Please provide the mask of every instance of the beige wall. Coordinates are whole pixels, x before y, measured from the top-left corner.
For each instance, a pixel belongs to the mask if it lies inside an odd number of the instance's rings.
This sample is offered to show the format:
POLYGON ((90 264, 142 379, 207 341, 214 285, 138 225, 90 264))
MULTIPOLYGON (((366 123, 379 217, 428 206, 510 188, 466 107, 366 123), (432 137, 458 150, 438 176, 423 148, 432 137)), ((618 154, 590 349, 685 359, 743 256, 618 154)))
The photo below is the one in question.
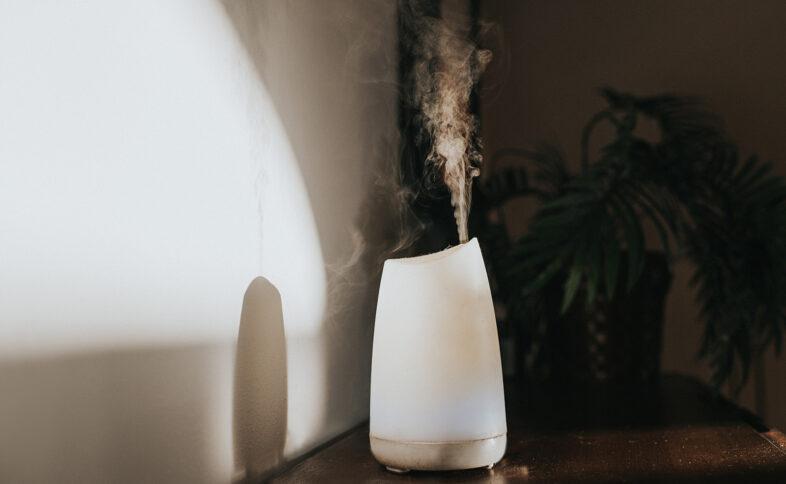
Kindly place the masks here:
MULTIPOLYGON (((786 174, 786 82, 785 1, 704 0, 684 1, 565 0, 547 1, 511 0, 483 0, 482 17, 493 24, 490 39, 496 55, 484 79, 481 97, 483 136, 487 161, 501 147, 527 147, 544 140, 559 143, 573 161, 577 159, 580 131, 589 116, 603 105, 594 88, 606 85, 643 94, 670 91, 700 95, 726 120, 728 129, 745 155, 753 151, 775 162, 779 173, 786 174)), ((695 321, 695 310, 687 283, 689 269, 680 264, 668 305, 663 368, 706 376, 706 367, 695 360, 701 328, 695 321)), ((766 398, 757 408, 772 424, 786 429, 786 357, 776 361, 770 354, 766 359, 766 398)), ((521 216, 532 208, 520 202, 511 211, 521 216)), ((749 387, 741 399, 749 406, 756 406, 749 387)))
POLYGON ((281 0, 250 1, 192 0, 117 2, 85 1, 45 2, 0 2, 0 408, 0 483, 227 482, 249 470, 257 473, 299 455, 367 418, 374 284, 357 283, 345 267, 354 254, 369 194, 376 189, 373 170, 381 158, 380 141, 396 139, 396 6, 394 2, 281 0), (245 325, 237 334, 245 290, 259 274, 274 283, 275 290, 256 282, 246 294, 245 325), (241 456, 233 456, 233 400, 241 435, 241 456), (275 315, 269 292, 280 294, 283 317, 275 315), (233 380, 236 338, 240 338, 240 372, 233 380), (279 453, 271 456, 252 453, 259 448, 279 453))

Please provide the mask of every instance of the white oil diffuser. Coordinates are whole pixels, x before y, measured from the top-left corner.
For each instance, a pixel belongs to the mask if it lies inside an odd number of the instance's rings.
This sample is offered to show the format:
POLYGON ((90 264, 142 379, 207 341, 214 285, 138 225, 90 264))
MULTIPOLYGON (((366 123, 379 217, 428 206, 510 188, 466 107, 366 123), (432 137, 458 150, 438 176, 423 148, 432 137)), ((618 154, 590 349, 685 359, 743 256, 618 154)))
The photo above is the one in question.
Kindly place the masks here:
POLYGON ((454 470, 493 466, 505 453, 507 430, 501 364, 495 317, 488 280, 477 238, 467 243, 425 256, 387 260, 384 265, 377 308, 373 347, 370 395, 370 445, 375 458, 391 471, 424 470, 454 470))

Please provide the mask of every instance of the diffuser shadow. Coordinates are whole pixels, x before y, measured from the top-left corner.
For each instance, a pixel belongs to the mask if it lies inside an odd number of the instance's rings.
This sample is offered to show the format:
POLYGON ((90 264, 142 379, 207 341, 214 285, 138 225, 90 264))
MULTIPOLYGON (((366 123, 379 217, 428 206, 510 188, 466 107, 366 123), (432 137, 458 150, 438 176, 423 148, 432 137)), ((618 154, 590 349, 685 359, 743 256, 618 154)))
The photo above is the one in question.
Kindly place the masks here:
POLYGON ((239 477, 246 480, 259 479, 269 470, 279 465, 282 461, 286 436, 287 406, 286 346, 281 298, 277 289, 266 279, 259 277, 252 281, 245 293, 239 328, 235 367, 233 417, 236 466, 240 473, 239 477))

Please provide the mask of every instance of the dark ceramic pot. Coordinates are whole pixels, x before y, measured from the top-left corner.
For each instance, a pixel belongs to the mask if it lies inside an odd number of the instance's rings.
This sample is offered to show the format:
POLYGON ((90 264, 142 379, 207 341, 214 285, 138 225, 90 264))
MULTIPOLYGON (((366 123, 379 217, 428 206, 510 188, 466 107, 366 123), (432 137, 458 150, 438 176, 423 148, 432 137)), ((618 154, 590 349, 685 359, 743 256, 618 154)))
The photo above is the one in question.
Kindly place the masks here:
MULTIPOLYGON (((592 308, 576 302, 566 314, 560 315, 558 310, 562 295, 560 280, 549 292, 544 307, 548 308, 537 330, 521 331, 519 345, 519 373, 536 383, 552 386, 591 390, 605 386, 639 389, 656 384, 659 378, 665 301, 672 277, 665 255, 658 252, 647 252, 644 272, 629 293, 608 302, 602 296, 592 308)), ((575 300, 581 301, 582 293, 575 300)), ((627 273, 622 266, 621 274, 627 273)), ((624 279, 619 287, 624 287, 624 279)))

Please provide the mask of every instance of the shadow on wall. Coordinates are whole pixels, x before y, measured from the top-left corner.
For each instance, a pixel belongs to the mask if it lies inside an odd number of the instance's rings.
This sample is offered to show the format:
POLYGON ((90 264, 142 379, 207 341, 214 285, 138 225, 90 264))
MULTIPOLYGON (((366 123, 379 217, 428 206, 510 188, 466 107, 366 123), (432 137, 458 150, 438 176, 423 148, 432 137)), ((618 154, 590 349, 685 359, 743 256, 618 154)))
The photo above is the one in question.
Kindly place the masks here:
POLYGON ((221 0, 228 16, 281 120, 305 184, 324 259, 329 264, 351 261, 352 251, 381 256, 367 261, 362 270, 373 272, 381 268, 382 256, 388 254, 413 231, 402 225, 401 212, 407 208, 400 198, 399 166, 400 152, 397 124, 399 93, 398 76, 397 3, 386 0, 343 0, 336 2, 315 2, 308 0, 221 0), (358 238, 350 239, 347 234, 354 230, 358 238))
POLYGON ((252 479, 262 477, 265 472, 282 464, 287 426, 287 407, 286 348, 281 298, 277 289, 266 279, 258 276, 249 286, 244 297, 237 344, 234 390, 233 418, 236 467, 239 473, 238 478, 252 479))
MULTIPOLYGON (((256 343, 242 342, 244 328, 270 337, 275 328, 248 328, 244 318, 238 350, 239 371, 243 371, 242 346, 248 344, 248 351, 257 343, 272 353, 257 357, 285 372, 283 401, 260 389, 250 390, 262 401, 283 405, 280 422, 267 415, 253 416, 249 407, 235 407, 240 419, 261 419, 255 426, 286 424, 283 451, 278 440, 238 434, 238 456, 251 473, 258 473, 284 459, 291 459, 367 419, 373 318, 382 246, 395 240, 386 223, 394 216, 379 195, 379 183, 397 159, 396 146, 396 4, 388 1, 346 0, 341 2, 224 0, 223 4, 232 25, 280 119, 304 185, 326 271, 326 305, 313 323, 305 324, 295 312, 306 309, 303 286, 315 277, 310 272, 298 273, 289 266, 300 254, 283 243, 294 221, 283 218, 277 226, 263 227, 263 259, 260 273, 279 289, 283 308, 286 350, 285 354, 270 341, 252 338, 256 343), (243 445, 270 452, 265 458, 246 455, 243 445)), ((266 297, 261 281, 252 284, 246 297, 247 306, 266 297)), ((283 203, 271 195, 272 175, 257 187, 266 203, 283 203)), ((254 376, 253 370, 238 378, 275 378, 272 374, 254 376)), ((271 207, 261 207, 265 219, 271 217, 271 207)), ((279 388, 281 381, 276 376, 271 388, 279 388)), ((276 160, 261 160, 266 165, 276 160)), ((256 397, 246 394, 249 402, 256 397)))
POLYGON ((223 344, 116 350, 31 361, 19 361, 0 365, 0 433, 0 482, 188 482, 199 483, 226 482, 229 471, 225 462, 230 462, 231 436, 226 420, 230 410, 231 381, 224 376, 231 372, 232 343, 223 344))
POLYGON ((284 127, 307 189, 325 260, 329 262, 347 254, 346 228, 353 222, 368 195, 370 173, 379 174, 381 163, 389 164, 397 159, 396 135, 397 95, 396 5, 386 0, 345 0, 337 2, 258 0, 222 0, 226 12, 261 81, 272 101, 284 127))

